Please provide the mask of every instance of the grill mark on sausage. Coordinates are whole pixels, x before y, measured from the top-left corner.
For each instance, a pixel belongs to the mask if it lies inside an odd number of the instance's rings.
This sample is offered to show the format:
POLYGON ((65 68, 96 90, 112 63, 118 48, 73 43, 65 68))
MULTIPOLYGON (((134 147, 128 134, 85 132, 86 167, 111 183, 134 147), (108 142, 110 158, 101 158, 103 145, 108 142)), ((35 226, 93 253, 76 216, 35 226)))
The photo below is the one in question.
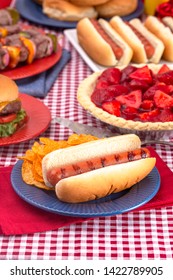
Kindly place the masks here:
POLYGON ((106 165, 106 159, 107 158, 104 157, 100 158, 102 168, 103 167, 107 166, 106 165))
POLYGON ((146 150, 141 148, 141 158, 147 158, 147 155, 146 150))
POLYGON ((133 161, 135 157, 135 155, 133 151, 132 152, 128 152, 128 159, 129 161, 133 161))
POLYGON ((115 162, 117 162, 117 164, 120 160, 120 156, 117 154, 114 155, 115 162))
POLYGON ((72 165, 76 175, 79 174, 83 173, 81 168, 78 164, 74 164, 72 165))
POLYGON ((65 178, 66 176, 66 168, 60 168, 61 179, 65 178))
POLYGON ((90 171, 95 170, 95 167, 92 161, 87 161, 87 163, 89 170, 92 170, 90 171))

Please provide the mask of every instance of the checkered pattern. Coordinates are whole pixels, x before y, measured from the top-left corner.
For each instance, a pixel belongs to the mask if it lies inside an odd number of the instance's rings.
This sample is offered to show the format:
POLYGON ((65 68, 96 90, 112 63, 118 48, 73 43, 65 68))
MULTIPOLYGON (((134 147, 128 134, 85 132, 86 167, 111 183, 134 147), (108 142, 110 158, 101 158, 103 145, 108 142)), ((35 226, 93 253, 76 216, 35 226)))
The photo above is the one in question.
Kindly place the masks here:
MULTIPOLYGON (((158 258, 165 259, 173 258, 173 206, 161 209, 127 213, 111 217, 101 217, 92 219, 81 223, 75 224, 59 229, 59 230, 20 236, 0 236, 0 259, 50 259, 69 260, 82 259, 80 260, 91 259, 95 260, 104 259, 154 259, 158 258)), ((49 108, 54 118, 57 115, 75 120, 82 123, 92 124, 96 126, 102 126, 101 122, 93 117, 83 109, 81 108, 76 99, 76 92, 79 82, 90 74, 91 71, 64 37, 62 40, 62 46, 71 51, 72 55, 71 62, 64 68, 48 95, 43 101, 49 108)), ((16 161, 16 157, 23 154, 33 143, 37 139, 33 139, 24 143, 0 148, 1 157, 0 158, 0 165, 5 166, 14 165, 16 161)), ((56 124, 52 124, 48 130, 43 135, 55 139, 62 139, 66 138, 71 134, 70 130, 56 124)), ((153 145, 153 147, 173 171, 173 148, 167 146, 153 145)))

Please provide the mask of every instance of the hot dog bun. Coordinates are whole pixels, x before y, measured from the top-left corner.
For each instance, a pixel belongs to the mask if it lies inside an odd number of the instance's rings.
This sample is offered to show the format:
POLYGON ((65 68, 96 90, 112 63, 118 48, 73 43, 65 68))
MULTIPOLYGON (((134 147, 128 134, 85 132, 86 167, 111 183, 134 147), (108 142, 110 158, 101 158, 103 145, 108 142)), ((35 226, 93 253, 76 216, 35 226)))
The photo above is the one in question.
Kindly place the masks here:
POLYGON ((95 27, 93 23, 88 18, 84 18, 78 22, 77 27, 77 34, 79 43, 88 55, 97 63, 101 65, 106 66, 125 65, 129 63, 131 59, 133 54, 132 49, 128 45, 115 30, 111 27, 109 23, 103 19, 95 20, 95 24, 99 24, 99 32, 95 27), (116 45, 121 49, 123 54, 120 59, 113 51, 113 49, 109 42, 104 39, 102 34, 106 32, 107 36, 111 38, 116 45))
POLYGON ((124 0, 109 0, 108 2, 98 5, 95 7, 97 12, 99 13, 97 14, 101 17, 109 18, 115 16, 115 15, 122 16, 128 15, 136 10, 138 2, 138 0, 128 0, 130 1, 124 0))
POLYGON ((134 150, 140 148, 141 142, 138 136, 133 134, 117 136, 98 140, 63 149, 52 152, 45 156, 42 161, 42 168, 44 181, 47 186, 54 187, 58 198, 63 201, 73 203, 87 201, 93 199, 99 198, 114 192, 118 192, 126 188, 130 187, 137 182, 141 180, 151 171, 155 164, 155 158, 144 158, 136 161, 108 166, 103 164, 104 168, 94 169, 96 167, 93 167, 84 173, 79 174, 81 171, 79 166, 81 161, 91 164, 92 159, 98 158, 104 161, 108 155, 116 154, 118 156, 120 153, 127 152, 131 155, 134 150), (70 164, 77 173, 67 178, 63 178, 65 176, 64 171, 70 164), (60 167, 62 177, 52 181, 52 176, 55 176, 58 169, 60 167), (134 162, 138 162, 139 166, 135 164, 134 162))
POLYGON ((154 63, 158 63, 160 60, 162 56, 164 49, 164 45, 162 41, 158 39, 155 35, 148 30, 139 19, 135 18, 130 21, 129 22, 131 26, 130 26, 126 24, 126 22, 122 20, 119 16, 114 16, 110 21, 111 26, 114 28, 132 49, 133 50, 133 54, 132 61, 136 63, 145 63, 149 62, 154 63), (140 40, 137 35, 131 27, 136 28, 137 32, 143 35, 145 39, 140 40), (147 57, 147 53, 146 52, 148 49, 150 53, 150 57, 147 57), (151 48, 153 48, 152 55, 151 52, 151 48), (149 44, 151 44, 150 49, 149 48, 149 44), (145 46, 145 41, 146 43, 146 49, 145 46))
POLYGON ((147 29, 158 37, 163 43, 165 48, 163 54, 163 58, 168 61, 172 62, 173 60, 173 33, 171 30, 171 26, 173 26, 172 19, 171 17, 167 17, 160 19, 154 16, 148 16, 145 21, 144 24, 147 29), (169 27, 170 25, 170 29, 169 27))
POLYGON ((119 192, 125 189, 129 188, 144 178, 150 173, 153 168, 155 164, 155 158, 147 158, 136 161, 121 164, 105 167, 101 169, 94 170, 89 172, 63 179, 56 184, 55 189, 57 197, 61 200, 65 202, 73 203, 77 203, 101 198, 110 194, 113 193, 119 192))
POLYGON ((67 21, 77 21, 85 17, 91 18, 95 18, 97 17, 97 13, 94 7, 90 6, 78 6, 73 4, 68 1, 60 0, 45 0, 43 3, 43 13, 47 15, 48 17, 53 18, 58 20, 67 21))

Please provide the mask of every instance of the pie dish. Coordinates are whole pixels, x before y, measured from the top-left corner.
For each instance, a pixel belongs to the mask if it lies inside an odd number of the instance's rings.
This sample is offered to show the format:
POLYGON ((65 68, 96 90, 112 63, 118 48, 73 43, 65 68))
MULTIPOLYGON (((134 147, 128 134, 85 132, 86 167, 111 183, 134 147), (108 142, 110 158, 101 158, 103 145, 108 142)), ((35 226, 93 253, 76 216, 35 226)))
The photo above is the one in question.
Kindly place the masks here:
MULTIPOLYGON (((151 109, 147 109, 148 114, 142 116, 147 116, 145 120, 141 118, 142 114, 146 112, 145 110, 141 110, 141 106, 143 106, 143 100, 144 90, 142 90, 142 85, 140 85, 129 92, 128 94, 137 89, 137 91, 142 91, 142 97, 140 106, 137 110, 136 118, 130 117, 125 118, 121 111, 118 116, 109 112, 109 111, 105 110, 103 104, 100 106, 95 104, 95 99, 93 103, 93 94, 96 88, 97 82, 100 88, 104 84, 105 80, 101 79, 103 83, 98 83, 98 79, 100 79, 105 71, 110 71, 110 68, 102 71, 96 72, 92 74, 88 77, 82 81, 78 88, 77 93, 77 97, 78 101, 82 107, 88 111, 94 116, 104 122, 118 128, 115 130, 121 133, 134 132, 149 132, 153 131, 158 132, 169 132, 169 136, 171 134, 173 127, 173 85, 173 80, 167 77, 168 76, 166 72, 169 72, 173 76, 173 71, 171 70, 171 66, 160 64, 149 64, 147 65, 132 65, 121 67, 115 67, 119 69, 121 73, 125 68, 134 66, 136 71, 140 69, 142 74, 145 82, 146 77, 146 73, 142 73, 144 69, 148 68, 151 74, 153 82, 146 88, 149 90, 158 84, 159 84, 159 88, 157 88, 157 94, 160 97, 151 101, 154 105, 151 111, 156 110, 162 113, 163 118, 159 117, 147 120, 149 114, 151 116, 150 110, 151 109), (169 106, 163 102, 164 98, 162 99, 162 85, 165 85, 165 83, 169 83, 165 86, 171 88, 169 94, 165 97, 168 97, 170 103, 169 106), (165 78, 158 81, 158 77, 166 74, 165 78), (169 107, 168 108, 167 112, 165 115, 165 108, 169 107), (156 107, 155 102, 157 105, 156 107)), ((113 98, 117 100, 121 100, 125 93, 119 93, 117 94, 122 96, 113 98)), ((121 79, 117 82, 121 87, 125 83, 121 84, 121 79)), ((121 109, 127 106, 125 105, 120 102, 121 109)), ((129 80, 130 75, 127 70, 126 75, 129 80)), ((108 100, 103 100, 107 102, 110 100, 110 96, 106 96, 108 100)), ((103 91, 107 90, 108 86, 106 85, 103 91)), ((137 71, 137 73, 135 76, 140 76, 137 71)), ((148 97, 147 100, 152 98, 148 97)))

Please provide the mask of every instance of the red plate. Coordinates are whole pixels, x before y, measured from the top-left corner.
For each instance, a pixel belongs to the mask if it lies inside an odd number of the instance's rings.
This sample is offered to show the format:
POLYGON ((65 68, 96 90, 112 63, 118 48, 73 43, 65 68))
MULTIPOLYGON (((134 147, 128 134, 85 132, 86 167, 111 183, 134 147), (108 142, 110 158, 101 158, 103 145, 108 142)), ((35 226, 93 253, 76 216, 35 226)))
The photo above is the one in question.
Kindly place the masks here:
POLYGON ((36 137, 45 131, 48 127, 51 120, 51 115, 49 110, 44 104, 44 103, 33 97, 26 94, 22 94, 18 95, 20 96, 22 102, 22 106, 26 111, 28 116, 28 120, 26 124, 22 127, 13 135, 9 137, 0 138, 0 146, 4 146, 18 143, 26 141, 36 137))
POLYGON ((57 63, 60 59, 62 54, 62 49, 60 45, 58 43, 58 49, 56 53, 44 58, 35 60, 32 64, 19 66, 13 69, 0 71, 0 75, 1 74, 5 75, 14 80, 15 80, 28 77, 33 76, 47 70, 57 63))

